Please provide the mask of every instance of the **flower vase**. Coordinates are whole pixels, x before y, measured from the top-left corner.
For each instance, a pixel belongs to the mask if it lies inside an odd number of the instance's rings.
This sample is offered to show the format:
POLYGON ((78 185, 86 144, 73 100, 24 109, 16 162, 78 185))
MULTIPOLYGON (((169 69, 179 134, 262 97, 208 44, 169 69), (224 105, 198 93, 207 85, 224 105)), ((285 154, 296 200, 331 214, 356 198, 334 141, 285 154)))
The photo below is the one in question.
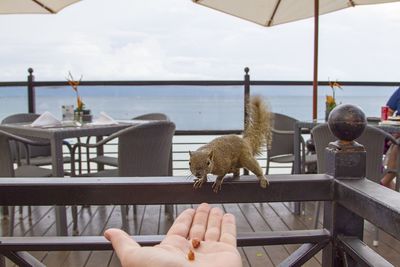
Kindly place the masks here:
POLYGON ((82 109, 84 110, 75 110, 74 115, 74 120, 80 122, 80 123, 84 123, 91 122, 92 120, 91 110, 87 109, 82 109))
POLYGON ((92 118, 91 111, 90 109, 85 109, 81 112, 83 112, 82 119, 83 122, 85 123, 92 122, 92 118))
POLYGON ((331 111, 332 110, 326 109, 325 112, 325 122, 327 122, 329 117, 329 115, 331 111))
POLYGON ((82 123, 83 121, 83 112, 81 111, 74 111, 74 121, 82 123))

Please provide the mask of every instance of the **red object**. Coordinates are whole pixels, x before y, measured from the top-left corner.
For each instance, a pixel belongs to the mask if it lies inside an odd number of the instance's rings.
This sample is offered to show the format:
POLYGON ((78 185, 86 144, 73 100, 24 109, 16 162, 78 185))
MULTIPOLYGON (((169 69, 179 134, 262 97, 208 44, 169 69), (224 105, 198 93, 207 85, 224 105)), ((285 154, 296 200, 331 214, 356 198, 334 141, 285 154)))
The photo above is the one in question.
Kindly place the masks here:
POLYGON ((386 120, 388 119, 388 115, 389 109, 387 106, 382 106, 381 109, 381 121, 386 120))

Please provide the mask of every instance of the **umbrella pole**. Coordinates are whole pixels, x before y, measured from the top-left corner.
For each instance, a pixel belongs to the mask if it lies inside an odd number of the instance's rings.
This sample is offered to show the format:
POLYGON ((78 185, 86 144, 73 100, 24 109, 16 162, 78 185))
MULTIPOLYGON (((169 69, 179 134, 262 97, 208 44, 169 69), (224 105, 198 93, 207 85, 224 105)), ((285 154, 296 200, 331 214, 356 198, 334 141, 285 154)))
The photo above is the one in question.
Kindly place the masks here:
POLYGON ((319 0, 314 0, 315 5, 314 6, 314 56, 313 77, 313 121, 317 121, 317 109, 318 89, 318 38, 319 18, 319 0))

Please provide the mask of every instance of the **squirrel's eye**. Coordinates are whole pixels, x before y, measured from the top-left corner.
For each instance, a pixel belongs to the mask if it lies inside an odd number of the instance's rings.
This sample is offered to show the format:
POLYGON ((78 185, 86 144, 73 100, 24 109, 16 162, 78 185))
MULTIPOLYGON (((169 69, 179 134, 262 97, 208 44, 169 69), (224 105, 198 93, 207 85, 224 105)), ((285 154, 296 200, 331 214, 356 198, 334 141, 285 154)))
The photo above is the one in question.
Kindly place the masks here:
POLYGON ((191 164, 191 162, 189 162, 189 167, 191 164))

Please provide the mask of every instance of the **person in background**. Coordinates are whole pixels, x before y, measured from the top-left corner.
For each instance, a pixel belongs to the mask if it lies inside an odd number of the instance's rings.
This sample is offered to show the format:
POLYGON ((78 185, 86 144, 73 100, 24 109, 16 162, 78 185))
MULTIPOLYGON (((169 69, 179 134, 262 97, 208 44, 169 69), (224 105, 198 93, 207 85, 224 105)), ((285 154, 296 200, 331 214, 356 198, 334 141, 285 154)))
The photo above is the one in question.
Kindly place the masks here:
POLYGON ((109 229, 105 231, 104 235, 111 243, 123 267, 168 266, 175 267, 196 266, 219 267, 225 266, 234 267, 242 267, 242 261, 236 245, 236 225, 234 216, 228 213, 224 214, 222 210, 218 208, 212 208, 206 203, 202 203, 196 210, 192 209, 188 209, 182 212, 176 219, 163 240, 160 244, 152 247, 142 247, 126 233, 118 229, 109 229), (196 245, 192 242, 196 239, 201 242, 196 245), (193 252, 191 256, 188 255, 193 252))
MULTIPOLYGON (((388 112, 388 116, 400 116, 400 86, 392 95, 389 99, 386 105, 389 109, 388 112)), ((398 146, 395 144, 391 143, 388 150, 386 154, 386 164, 388 169, 397 169, 398 146)), ((395 189, 395 185, 393 181, 395 177, 395 173, 391 172, 387 172, 383 177, 380 182, 383 185, 389 188, 394 189, 395 189)), ((400 137, 400 135, 395 135, 396 139, 400 137)))

